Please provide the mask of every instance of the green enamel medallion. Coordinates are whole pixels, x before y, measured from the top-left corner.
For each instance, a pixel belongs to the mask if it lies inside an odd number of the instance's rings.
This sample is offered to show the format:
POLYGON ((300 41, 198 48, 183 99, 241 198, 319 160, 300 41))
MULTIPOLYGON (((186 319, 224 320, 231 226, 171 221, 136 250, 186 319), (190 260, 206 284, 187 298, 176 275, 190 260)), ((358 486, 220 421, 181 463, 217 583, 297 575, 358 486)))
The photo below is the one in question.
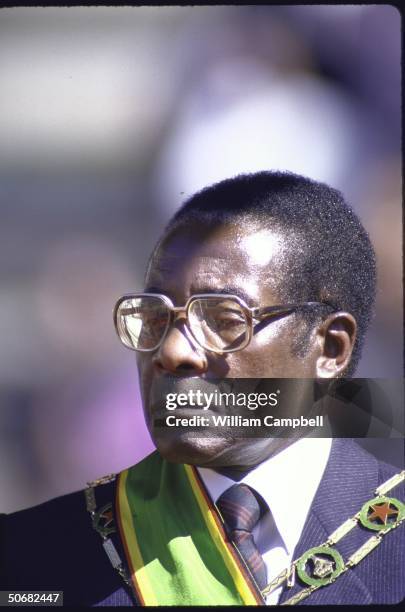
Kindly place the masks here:
POLYGON ((365 503, 360 512, 360 521, 363 526, 374 531, 388 530, 396 526, 405 516, 405 505, 395 498, 391 498, 384 496, 379 496, 365 503))
POLYGON ((106 537, 116 531, 113 514, 112 507, 112 503, 108 503, 102 507, 99 511, 95 512, 93 519, 93 528, 100 533, 102 537, 106 537))
POLYGON ((298 561, 296 566, 298 575, 303 582, 311 586, 323 586, 328 584, 334 580, 342 571, 344 567, 343 559, 338 551, 328 546, 318 546, 310 549, 303 554, 298 561))

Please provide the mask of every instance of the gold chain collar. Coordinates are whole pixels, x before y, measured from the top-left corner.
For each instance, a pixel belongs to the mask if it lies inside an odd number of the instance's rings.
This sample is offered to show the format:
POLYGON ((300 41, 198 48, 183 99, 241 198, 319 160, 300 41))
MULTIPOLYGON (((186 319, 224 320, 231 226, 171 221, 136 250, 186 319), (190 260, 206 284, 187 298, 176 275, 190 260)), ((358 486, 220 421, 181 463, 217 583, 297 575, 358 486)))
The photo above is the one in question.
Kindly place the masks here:
POLYGON ((333 532, 323 544, 308 550, 295 560, 261 591, 264 598, 286 582, 288 587, 293 587, 295 583, 295 573, 308 586, 280 605, 294 605, 305 599, 316 590, 333 582, 348 570, 355 566, 380 544, 386 534, 399 526, 405 520, 405 505, 397 499, 386 497, 386 493, 405 480, 405 470, 395 475, 378 487, 375 491, 376 497, 366 502, 356 514, 348 519, 333 532), (379 532, 372 536, 344 562, 343 558, 333 546, 351 531, 359 523, 370 530, 379 532))

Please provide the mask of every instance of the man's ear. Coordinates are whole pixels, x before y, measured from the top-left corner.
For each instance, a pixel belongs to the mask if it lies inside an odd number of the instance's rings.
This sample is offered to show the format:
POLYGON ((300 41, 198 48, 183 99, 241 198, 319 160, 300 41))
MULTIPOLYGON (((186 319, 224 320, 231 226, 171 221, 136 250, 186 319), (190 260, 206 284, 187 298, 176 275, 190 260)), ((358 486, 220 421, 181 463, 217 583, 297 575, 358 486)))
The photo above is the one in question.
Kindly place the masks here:
POLYGON ((330 315, 322 324, 318 329, 317 335, 319 344, 321 349, 321 353, 316 362, 317 378, 334 378, 342 375, 349 365, 357 332, 357 326, 356 321, 350 313, 344 312, 337 312, 330 315))

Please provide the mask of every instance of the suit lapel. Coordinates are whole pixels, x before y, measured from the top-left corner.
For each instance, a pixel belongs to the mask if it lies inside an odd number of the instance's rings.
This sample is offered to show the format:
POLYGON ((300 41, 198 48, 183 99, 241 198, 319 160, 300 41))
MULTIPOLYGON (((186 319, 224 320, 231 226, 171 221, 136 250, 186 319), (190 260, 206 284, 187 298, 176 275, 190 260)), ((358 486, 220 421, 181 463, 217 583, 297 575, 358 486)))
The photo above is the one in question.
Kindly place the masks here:
MULTIPOLYGON (((354 515, 366 501, 373 497, 373 493, 378 484, 378 464, 376 459, 367 453, 351 440, 339 439, 333 441, 330 457, 322 480, 314 499, 300 539, 292 557, 296 559, 309 549, 324 543, 330 534, 348 518, 354 515)), ((349 570, 332 584, 317 590, 302 602, 309 605, 316 604, 372 603, 372 598, 368 588, 356 574, 355 570, 349 570)), ((367 540, 371 533, 356 527, 335 546, 345 560, 367 540)), ((280 604, 307 586, 297 582, 294 588, 284 588, 280 598, 280 604)))

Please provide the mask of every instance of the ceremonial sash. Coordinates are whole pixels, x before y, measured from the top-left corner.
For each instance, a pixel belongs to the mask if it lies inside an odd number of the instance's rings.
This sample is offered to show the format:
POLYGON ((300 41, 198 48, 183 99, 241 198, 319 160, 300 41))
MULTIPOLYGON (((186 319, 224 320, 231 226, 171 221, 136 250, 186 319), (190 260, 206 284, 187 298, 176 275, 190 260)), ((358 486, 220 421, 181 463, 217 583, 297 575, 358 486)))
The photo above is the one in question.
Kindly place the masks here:
POLYGON ((252 578, 234 546, 227 539, 221 521, 206 491, 197 471, 193 466, 168 463, 156 451, 136 465, 120 473, 117 486, 116 511, 120 533, 135 589, 142 605, 259 605, 264 603, 252 578))

